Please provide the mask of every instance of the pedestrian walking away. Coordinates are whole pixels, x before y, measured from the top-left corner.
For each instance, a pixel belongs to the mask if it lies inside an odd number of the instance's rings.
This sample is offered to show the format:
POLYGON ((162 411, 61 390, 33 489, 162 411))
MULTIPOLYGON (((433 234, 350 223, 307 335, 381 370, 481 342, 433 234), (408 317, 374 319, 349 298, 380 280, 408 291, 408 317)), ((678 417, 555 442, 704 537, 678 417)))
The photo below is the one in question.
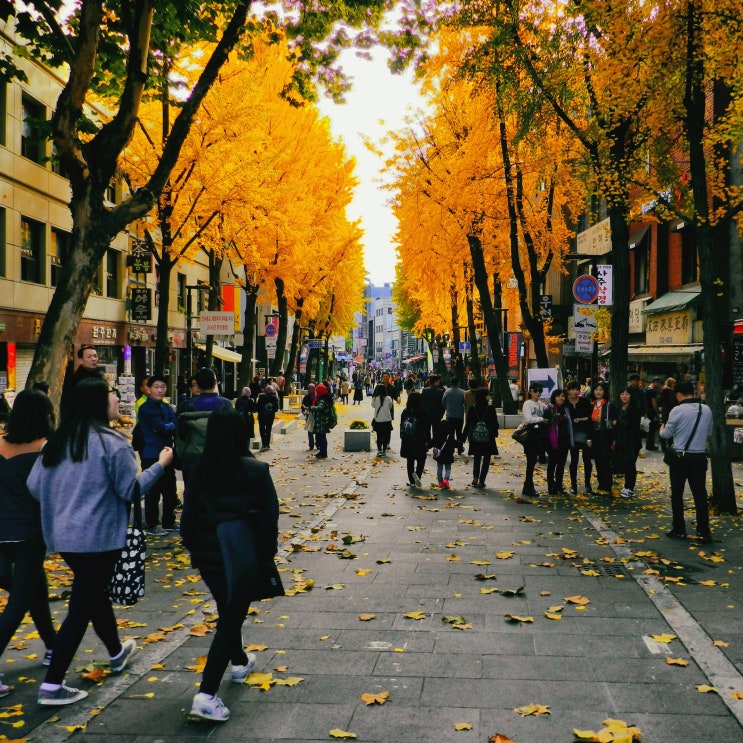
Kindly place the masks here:
POLYGON ((428 432, 428 449, 432 444, 433 435, 437 428, 444 414, 444 410, 442 399, 445 391, 441 385, 441 378, 437 375, 431 375, 429 378, 430 385, 424 388, 421 393, 422 397, 422 405, 427 418, 428 432))
POLYGON ((443 393, 442 402, 446 417, 451 423, 455 431, 457 444, 456 444, 459 454, 462 454, 464 450, 464 440, 462 434, 464 424, 465 410, 465 394, 459 385, 459 378, 453 377, 450 382, 450 387, 443 393))
MULTIPOLYGON (((28 611, 45 646, 44 665, 49 665, 56 634, 53 624, 48 599, 48 586, 44 563, 46 548, 43 538, 39 504, 29 493, 26 482, 44 444, 53 431, 54 416, 52 404, 47 395, 37 390, 22 390, 16 397, 0 442, 0 511, 0 588, 8 592, 7 602, 0 616, 0 657, 4 652, 28 611)), ((3 681, 0 673, 0 697, 6 696, 12 690, 3 681)))
POLYGON ((315 391, 315 396, 312 407, 310 409, 313 415, 315 440, 318 451, 315 455, 316 459, 326 459, 328 455, 328 441, 327 436, 334 426, 337 421, 334 405, 328 387, 323 384, 317 384, 315 391))
POLYGON ((473 475, 472 486, 480 489, 484 488, 490 465, 491 457, 499 455, 496 440, 499 430, 499 425, 496 411, 489 403, 489 392, 487 388, 480 388, 475 391, 475 400, 473 405, 467 412, 463 435, 469 443, 468 455, 473 456, 473 475))
POLYGON ((252 393, 249 386, 242 388, 241 394, 235 403, 235 408, 242 416, 246 423, 247 428, 248 446, 248 450, 250 447, 250 440, 255 437, 255 421, 256 403, 252 396, 252 393))
POLYGON ((275 420, 275 416, 279 409, 279 403, 278 394, 276 390, 272 385, 268 384, 257 398, 256 404, 258 420, 259 433, 261 441, 261 446, 260 451, 265 451, 270 449, 272 429, 275 420))
POLYGON ((410 391, 408 394, 405 408, 401 414, 400 420, 401 456, 405 458, 407 471, 407 482, 409 486, 421 487, 427 451, 426 446, 428 440, 427 419, 422 406, 421 392, 410 391))
POLYGON ((377 447, 377 456, 382 456, 386 454, 389 448, 393 425, 392 423, 394 412, 393 398, 388 394, 389 386, 384 384, 379 384, 375 388, 372 400, 372 405, 374 412, 372 422, 372 426, 376 433, 377 447))
POLYGON ((137 463, 133 449, 125 437, 109 428, 109 421, 119 417, 118 397, 103 379, 83 380, 72 390, 69 406, 59 428, 50 437, 28 478, 28 490, 40 503, 43 537, 48 550, 59 553, 73 572, 67 615, 58 632, 52 652, 51 663, 39 690, 38 701, 39 705, 58 706, 74 703, 86 697, 88 692, 65 686, 64 677, 90 623, 109 654, 111 673, 118 673, 124 670, 136 648, 136 640, 120 641, 114 612, 106 590, 113 574, 115 564, 126 542, 128 507, 139 490, 145 493, 156 483, 172 460, 172 449, 163 448, 157 462, 137 476, 137 463))
POLYGON ((308 450, 311 451, 315 449, 314 416, 310 422, 310 416, 311 408, 314 402, 316 386, 314 383, 309 383, 307 393, 303 398, 301 404, 301 411, 304 415, 307 422, 308 450))
POLYGON ((707 443, 712 431, 712 416, 711 409, 694 396, 693 382, 681 381, 674 386, 678 405, 672 409, 667 422, 661 429, 660 436, 668 442, 673 452, 667 452, 664 459, 669 465, 673 527, 668 536, 674 538, 685 538, 687 534, 684 513, 683 497, 685 485, 688 481, 692 493, 696 514, 696 536, 707 544, 712 541, 709 524, 708 501, 706 486, 706 476, 708 461, 706 451, 707 443))
POLYGON ((453 462, 455 449, 457 445, 456 434, 454 427, 448 419, 442 419, 437 426, 433 436, 432 445, 432 455, 437 464, 437 482, 439 488, 447 490, 451 489, 450 481, 451 475, 451 466, 453 462))
POLYGON ((258 572, 272 564, 277 550, 278 528, 278 499, 268 464, 256 461, 248 452, 245 420, 233 409, 216 410, 208 422, 205 449, 187 486, 181 523, 181 533, 184 544, 190 552, 192 566, 198 570, 217 604, 218 618, 214 637, 209 649, 199 690, 194 697, 188 718, 220 722, 228 721, 231 713, 218 696, 219 685, 227 666, 231 664, 231 682, 243 684, 255 666, 255 656, 245 652, 241 632, 251 601, 263 597, 251 595, 249 587, 233 585, 227 570, 217 531, 220 523, 248 519, 251 524, 256 543, 248 547, 255 553, 258 572))

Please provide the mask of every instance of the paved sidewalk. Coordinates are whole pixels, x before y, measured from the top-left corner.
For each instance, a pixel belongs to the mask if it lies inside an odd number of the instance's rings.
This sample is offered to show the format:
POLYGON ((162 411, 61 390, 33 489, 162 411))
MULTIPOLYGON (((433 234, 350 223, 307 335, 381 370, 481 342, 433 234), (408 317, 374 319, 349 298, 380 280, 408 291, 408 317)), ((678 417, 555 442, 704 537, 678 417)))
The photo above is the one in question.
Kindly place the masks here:
MULTIPOLYGON (((201 676, 191 669, 205 653, 213 635, 199 636, 214 607, 176 540, 154 540, 147 597, 134 608, 118 612, 124 635, 137 636, 141 650, 125 677, 90 683, 90 697, 74 707, 51 710, 35 706, 38 683, 43 676, 38 640, 27 636, 24 648, 6 653, 1 669, 16 688, 4 706, 21 705, 21 716, 5 718, 2 733, 31 741, 181 741, 328 741, 332 729, 355 734, 360 742, 486 742, 499 733, 519 743, 569 743, 575 729, 598 731, 609 717, 640 727, 646 743, 739 743, 743 738, 743 702, 731 694, 743 690, 743 535, 735 519, 712 520, 717 543, 703 546, 668 540, 667 479, 658 455, 646 455, 636 501, 597 497, 519 499, 524 456, 505 430, 500 438, 502 457, 493 461, 486 491, 473 490, 467 456, 454 462, 451 492, 432 487, 434 463, 429 460, 422 490, 405 487, 404 462, 395 454, 383 459, 341 451, 343 422, 372 415, 364 405, 343 410, 340 427, 330 435, 330 458, 318 462, 306 450, 303 427, 293 427, 259 458, 271 461, 282 504, 282 576, 291 595, 256 605, 244 628, 245 643, 257 646, 258 671, 289 682, 261 687, 223 684, 219 693, 233 714, 226 725, 188 723, 184 717, 201 676), (366 704, 360 696, 389 694, 384 704, 366 704), (689 662, 686 666, 666 663, 669 658, 689 662), (25 724, 16 730, 6 724, 20 720, 25 724), (513 710, 531 707, 531 715, 513 710)), ((89 631, 73 669, 104 658, 100 645, 89 631)), ((67 682, 79 686, 79 672, 71 671, 67 682)), ((736 481, 741 488, 741 467, 736 464, 736 481)), ((24 625, 20 640, 34 628, 24 625)))

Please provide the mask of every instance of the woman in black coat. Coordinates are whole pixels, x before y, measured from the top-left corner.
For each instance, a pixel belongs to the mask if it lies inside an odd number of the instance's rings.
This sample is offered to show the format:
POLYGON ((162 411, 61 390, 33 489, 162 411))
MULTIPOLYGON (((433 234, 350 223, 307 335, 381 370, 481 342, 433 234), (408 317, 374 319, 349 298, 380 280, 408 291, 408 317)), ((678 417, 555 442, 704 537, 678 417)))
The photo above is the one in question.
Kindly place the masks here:
POLYGON ((489 469, 491 456, 499 454, 495 438, 498 436, 499 428, 496 410, 489 404, 489 392, 486 387, 475 390, 475 403, 467 411, 463 433, 463 438, 469 441, 468 455, 473 456, 473 476, 472 485, 481 489, 485 487, 485 480, 489 469), (486 441, 480 441, 479 431, 483 428, 477 424, 482 422, 486 425, 488 437, 486 441))
POLYGON ((424 469, 427 451, 428 429, 428 420, 423 409, 421 392, 409 392, 407 399, 406 406, 401 415, 400 426, 401 447, 400 454, 406 459, 407 467, 408 485, 422 487, 421 477, 424 469))
POLYGON ((230 591, 217 533, 217 523, 250 517, 255 525, 259 540, 256 549, 260 563, 269 565, 277 551, 278 529, 278 500, 268 465, 253 458, 247 449, 246 423, 240 414, 231 407, 213 411, 209 419, 205 449, 186 488, 181 524, 181 536, 190 553, 193 567, 197 568, 216 602, 219 616, 214 637, 207 658, 199 691, 194 697, 189 717, 214 721, 226 721, 231 714, 216 694, 228 663, 232 663, 231 675, 233 682, 243 683, 255 665, 255 657, 243 649, 241 630, 249 608, 250 598, 238 590, 230 591))
POLYGON ((619 400, 614 409, 614 449, 612 463, 613 472, 624 475, 624 486, 621 491, 621 498, 633 498, 637 475, 636 463, 642 444, 642 434, 640 424, 641 413, 638 407, 633 403, 629 387, 623 387, 619 394, 619 400))

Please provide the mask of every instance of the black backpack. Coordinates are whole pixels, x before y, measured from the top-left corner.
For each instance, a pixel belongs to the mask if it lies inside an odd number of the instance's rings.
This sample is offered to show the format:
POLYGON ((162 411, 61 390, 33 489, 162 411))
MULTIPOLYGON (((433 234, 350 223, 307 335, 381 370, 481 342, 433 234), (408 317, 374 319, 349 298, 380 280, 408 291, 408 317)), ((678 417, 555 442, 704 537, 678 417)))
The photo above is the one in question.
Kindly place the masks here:
POLYGON ((488 443, 490 440, 490 433, 485 420, 481 419, 476 409, 474 409, 477 420, 473 427, 470 436, 472 443, 488 443))
POLYGON ((418 426, 417 419, 411 414, 403 414, 400 426, 400 434, 401 438, 411 439, 416 437, 418 432, 418 426))

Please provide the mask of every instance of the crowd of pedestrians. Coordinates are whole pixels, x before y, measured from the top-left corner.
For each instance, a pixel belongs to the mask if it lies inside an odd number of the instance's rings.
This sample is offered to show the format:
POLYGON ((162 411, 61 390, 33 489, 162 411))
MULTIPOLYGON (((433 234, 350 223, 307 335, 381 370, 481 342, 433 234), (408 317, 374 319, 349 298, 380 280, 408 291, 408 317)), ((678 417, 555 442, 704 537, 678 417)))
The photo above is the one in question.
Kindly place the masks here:
MULTIPOLYGON (((237 583, 220 534, 224 523, 249 520, 254 530, 258 565, 273 564, 278 539, 278 501, 269 466, 250 455, 250 442, 258 431, 262 452, 269 451, 274 418, 283 406, 283 386, 275 380, 252 380, 234 403, 220 394, 214 370, 204 368, 180 386, 177 409, 166 402, 167 380, 157 373, 141 381, 135 435, 139 464, 130 441, 108 425, 119 417, 119 395, 94 369, 95 348, 81 348, 79 369, 64 390, 59 428, 48 396, 38 389, 19 393, 0 441, 0 473, 4 486, 0 494, 0 587, 10 593, 0 619, 0 654, 5 650, 26 612, 30 612, 46 650, 42 663, 48 668, 38 694, 39 705, 60 706, 80 701, 88 693, 65 684, 65 675, 90 623, 105 647, 112 673, 123 672, 136 650, 135 640, 120 641, 108 587, 126 538, 132 504, 143 497, 146 531, 154 537, 177 531, 216 602, 219 616, 198 692, 194 696, 189 717, 224 722, 231 714, 217 695, 222 677, 229 664, 232 681, 242 683, 255 666, 255 658, 244 650, 241 629, 254 596, 237 583), (56 632, 50 616, 44 558, 47 552, 58 552, 73 574, 66 618, 56 632), (181 521, 177 526, 176 468, 182 471, 184 487, 181 521)), ((580 465, 585 494, 610 495, 614 474, 622 477, 621 497, 636 497, 637 462, 645 426, 647 450, 656 448, 655 440, 677 456, 669 459, 673 527, 668 537, 686 538, 683 492, 688 482, 696 509, 696 536, 704 542, 711 541, 706 494, 706 442, 712 428, 710 409, 695 397, 689 381, 655 380, 644 391, 633 377, 612 401, 606 384, 599 380, 586 392, 574 381, 544 397, 542 384, 530 384, 523 405, 519 439, 526 459, 522 495, 538 496, 534 475, 537 465, 546 464, 547 494, 554 496, 578 495, 580 465)), ((412 375, 402 383, 385 374, 377 381, 357 373, 349 380, 310 383, 300 405, 307 422, 307 446, 319 460, 328 458, 328 435, 337 424, 336 397, 361 404, 367 397, 379 458, 392 455, 392 427, 398 425, 408 487, 421 488, 428 455, 435 460, 437 487, 449 491, 453 461, 466 450, 472 462, 472 488, 485 489, 492 458, 498 456, 499 422, 487 387, 470 378, 466 393, 454 377, 446 388, 438 375, 429 375, 425 382, 412 375), (396 416, 404 390, 406 404, 396 416)), ((12 691, 0 678, 0 698, 12 691)), ((521 396, 519 388, 513 384, 514 401, 521 396)))

